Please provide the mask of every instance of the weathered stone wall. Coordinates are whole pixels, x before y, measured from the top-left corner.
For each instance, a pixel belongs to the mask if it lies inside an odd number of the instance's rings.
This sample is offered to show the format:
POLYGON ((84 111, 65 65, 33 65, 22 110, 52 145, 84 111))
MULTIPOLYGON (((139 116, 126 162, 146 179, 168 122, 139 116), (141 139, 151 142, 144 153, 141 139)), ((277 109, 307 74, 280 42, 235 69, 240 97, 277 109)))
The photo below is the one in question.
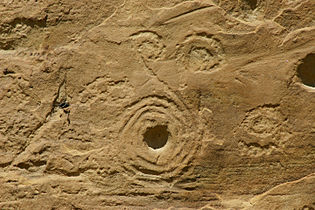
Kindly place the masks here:
POLYGON ((174 0, 170 1, 154 0, 120 0, 116 1, 98 0, 2 0, 0 6, 0 209, 142 209, 165 208, 236 209, 315 209, 315 201, 315 0, 232 0, 174 0))

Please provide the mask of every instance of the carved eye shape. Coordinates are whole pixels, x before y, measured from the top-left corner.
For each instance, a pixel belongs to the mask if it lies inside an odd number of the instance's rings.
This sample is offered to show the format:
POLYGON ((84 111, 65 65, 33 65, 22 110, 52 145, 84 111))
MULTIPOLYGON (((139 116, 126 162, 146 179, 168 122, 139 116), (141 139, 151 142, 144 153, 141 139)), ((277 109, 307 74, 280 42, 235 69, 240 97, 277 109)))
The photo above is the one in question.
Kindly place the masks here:
POLYGON ((209 71, 215 69, 221 63, 223 55, 223 51, 220 42, 212 38, 202 36, 198 36, 194 35, 187 38, 179 47, 176 54, 177 60, 184 64, 185 68, 192 71, 209 71))
POLYGON ((134 46, 143 59, 148 60, 157 60, 161 58, 162 56, 163 51, 165 47, 162 42, 161 37, 155 33, 146 31, 144 32, 139 32, 131 36, 134 41, 135 46, 134 46))

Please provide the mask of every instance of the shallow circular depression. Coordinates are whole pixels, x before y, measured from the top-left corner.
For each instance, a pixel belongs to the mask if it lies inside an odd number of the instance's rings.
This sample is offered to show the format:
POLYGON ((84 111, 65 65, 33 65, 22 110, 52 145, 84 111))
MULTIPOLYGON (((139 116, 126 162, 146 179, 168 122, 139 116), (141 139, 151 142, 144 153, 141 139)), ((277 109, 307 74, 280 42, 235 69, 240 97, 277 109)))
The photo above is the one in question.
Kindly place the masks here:
POLYGON ((166 125, 155 125, 157 126, 147 128, 144 134, 143 135, 143 139, 144 141, 148 146, 149 147, 155 150, 159 149, 164 147, 168 141, 170 137, 170 134, 166 125))
POLYGON ((302 63, 298 66, 297 71, 297 75, 300 79, 303 84, 310 87, 314 88, 315 86, 315 54, 313 53, 309 54, 302 60, 302 63))

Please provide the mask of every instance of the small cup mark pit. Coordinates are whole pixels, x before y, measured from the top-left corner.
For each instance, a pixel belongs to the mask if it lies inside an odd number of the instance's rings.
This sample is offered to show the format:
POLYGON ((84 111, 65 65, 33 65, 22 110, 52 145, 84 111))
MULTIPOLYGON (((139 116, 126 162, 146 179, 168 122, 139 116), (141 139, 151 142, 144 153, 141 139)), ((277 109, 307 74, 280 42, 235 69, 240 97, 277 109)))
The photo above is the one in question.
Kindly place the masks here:
POLYGON ((147 129, 143 135, 143 139, 144 141, 148 146, 149 147, 155 150, 159 149, 165 146, 169 139, 170 134, 166 125, 155 125, 157 126, 147 128, 147 129))

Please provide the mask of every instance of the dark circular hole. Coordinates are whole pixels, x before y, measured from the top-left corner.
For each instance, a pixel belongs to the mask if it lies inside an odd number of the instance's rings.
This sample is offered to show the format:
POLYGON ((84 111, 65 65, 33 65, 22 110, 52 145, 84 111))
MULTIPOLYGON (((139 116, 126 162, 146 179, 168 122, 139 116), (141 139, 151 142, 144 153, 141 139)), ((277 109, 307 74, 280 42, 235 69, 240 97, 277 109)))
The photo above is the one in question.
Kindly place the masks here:
POLYGON ((248 5, 249 5, 252 10, 254 10, 257 6, 257 0, 246 0, 248 5))
POLYGON ((298 66, 297 70, 297 74, 298 76, 301 80, 303 84, 311 87, 315 87, 315 54, 311 53, 313 54, 308 54, 302 61, 302 63, 298 66))
POLYGON ((147 128, 147 129, 143 136, 144 140, 148 146, 154 149, 158 149, 164 147, 167 142, 170 134, 166 125, 158 125, 156 126, 147 128))
POLYGON ((258 4, 258 0, 238 0, 239 3, 241 8, 244 10, 255 10, 257 8, 258 4))

